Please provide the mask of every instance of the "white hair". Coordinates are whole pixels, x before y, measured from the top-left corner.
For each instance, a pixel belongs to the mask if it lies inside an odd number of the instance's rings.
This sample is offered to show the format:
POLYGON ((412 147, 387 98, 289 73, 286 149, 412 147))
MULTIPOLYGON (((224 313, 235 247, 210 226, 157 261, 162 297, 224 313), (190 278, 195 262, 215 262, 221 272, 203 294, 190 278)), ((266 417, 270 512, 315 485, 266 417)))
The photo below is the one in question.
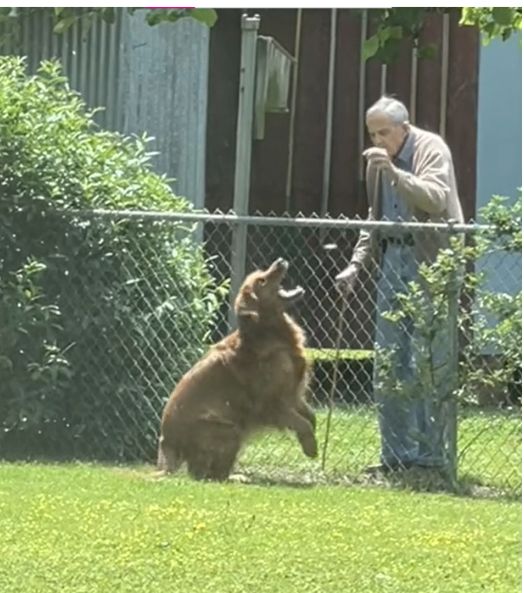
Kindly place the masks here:
POLYGON ((379 100, 375 102, 372 106, 367 109, 366 114, 366 118, 376 113, 384 115, 391 119, 392 122, 399 125, 409 122, 409 114, 405 105, 400 101, 394 98, 386 96, 382 96, 379 100))

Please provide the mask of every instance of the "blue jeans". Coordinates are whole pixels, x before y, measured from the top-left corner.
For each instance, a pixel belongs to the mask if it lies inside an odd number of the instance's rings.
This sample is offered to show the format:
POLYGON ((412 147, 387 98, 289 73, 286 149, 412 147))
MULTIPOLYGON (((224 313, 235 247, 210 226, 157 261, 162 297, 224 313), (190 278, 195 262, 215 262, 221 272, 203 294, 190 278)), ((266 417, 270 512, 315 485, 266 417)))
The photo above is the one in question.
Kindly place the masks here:
POLYGON ((374 374, 374 395, 378 407, 381 438, 381 463, 389 465, 404 462, 427 466, 442 466, 445 460, 446 438, 445 422, 446 408, 441 398, 446 394, 446 378, 448 371, 448 337, 445 328, 440 328, 428 349, 428 340, 423 340, 412 319, 404 319, 395 323, 382 318, 382 312, 398 309, 396 294, 406 292, 408 282, 417 280, 417 266, 412 247, 390 244, 385 251, 377 284, 377 306, 375 352, 385 349, 391 355, 386 382, 379 369, 378 356, 375 357, 374 374), (427 361, 429 356, 433 373, 430 381, 421 375, 428 366, 421 363, 422 357, 427 361), (402 393, 395 389, 395 383, 402 386, 402 393))

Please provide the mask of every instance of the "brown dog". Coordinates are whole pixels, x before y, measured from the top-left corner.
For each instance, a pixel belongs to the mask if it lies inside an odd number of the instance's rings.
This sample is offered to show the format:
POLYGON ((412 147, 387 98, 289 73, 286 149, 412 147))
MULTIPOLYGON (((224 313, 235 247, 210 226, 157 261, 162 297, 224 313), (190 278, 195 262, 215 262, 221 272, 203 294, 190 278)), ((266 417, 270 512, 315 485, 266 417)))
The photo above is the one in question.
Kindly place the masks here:
POLYGON ((316 458, 315 417, 304 398, 308 372, 304 351, 304 334, 297 324, 285 313, 286 306, 305 293, 300 286, 286 292, 280 285, 289 263, 279 258, 267 270, 254 272, 246 278, 235 301, 238 329, 213 347, 181 380, 167 402, 162 416, 158 458, 158 469, 170 472, 175 470, 185 461, 192 476, 198 479, 224 480, 229 476, 241 446, 253 431, 265 427, 291 430, 295 432, 305 454, 316 458))

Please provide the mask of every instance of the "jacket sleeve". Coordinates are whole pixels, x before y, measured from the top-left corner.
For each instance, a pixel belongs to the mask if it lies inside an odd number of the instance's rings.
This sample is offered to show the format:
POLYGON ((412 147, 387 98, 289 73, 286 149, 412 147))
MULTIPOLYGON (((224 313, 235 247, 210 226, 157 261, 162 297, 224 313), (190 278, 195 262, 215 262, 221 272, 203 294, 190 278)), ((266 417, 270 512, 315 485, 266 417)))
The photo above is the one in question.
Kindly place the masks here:
MULTIPOLYGON (((357 242, 353 250, 350 265, 355 265, 360 268, 365 266, 370 261, 372 250, 372 232, 365 229, 361 229, 357 242)), ((368 215, 366 220, 370 221, 375 219, 371 206, 368 211, 368 215)))
POLYGON ((411 173, 398 169, 398 179, 396 183, 397 190, 410 205, 431 214, 438 214, 445 211, 450 190, 449 181, 451 177, 451 159, 443 150, 432 150, 423 159, 416 173, 411 173))

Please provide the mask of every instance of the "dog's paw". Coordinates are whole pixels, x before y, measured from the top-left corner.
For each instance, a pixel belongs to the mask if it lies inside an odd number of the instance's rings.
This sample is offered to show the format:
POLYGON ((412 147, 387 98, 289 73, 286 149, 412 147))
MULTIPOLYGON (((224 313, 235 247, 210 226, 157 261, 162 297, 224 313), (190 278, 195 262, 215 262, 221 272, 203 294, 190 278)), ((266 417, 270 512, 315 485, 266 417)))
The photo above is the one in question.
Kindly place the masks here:
POLYGON ((306 456, 313 459, 318 457, 318 447, 315 439, 311 441, 308 441, 304 443, 303 444, 303 450, 306 456))
POLYGON ((247 475, 240 473, 234 473, 229 476, 228 479, 229 482, 236 483, 246 484, 250 483, 250 479, 247 475))

